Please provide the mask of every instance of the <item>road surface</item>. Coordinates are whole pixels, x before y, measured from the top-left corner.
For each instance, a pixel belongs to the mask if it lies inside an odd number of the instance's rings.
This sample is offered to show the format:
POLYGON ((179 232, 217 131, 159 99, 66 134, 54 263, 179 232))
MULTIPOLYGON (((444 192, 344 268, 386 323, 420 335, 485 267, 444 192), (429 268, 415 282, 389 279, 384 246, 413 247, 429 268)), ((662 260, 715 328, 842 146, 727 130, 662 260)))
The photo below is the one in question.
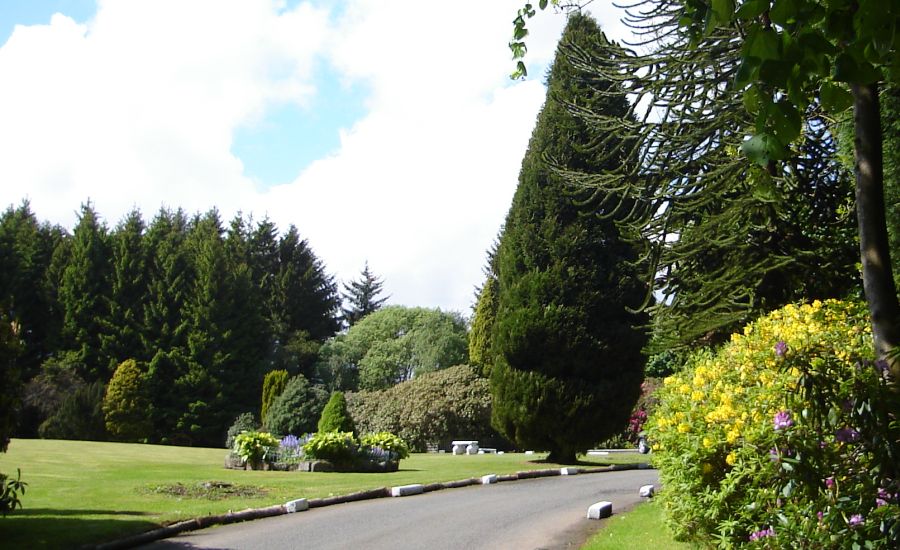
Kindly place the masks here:
POLYGON ((586 519, 587 508, 593 503, 604 500, 612 502, 614 515, 623 512, 639 501, 638 490, 641 485, 659 483, 656 470, 629 470, 624 471, 541 478, 444 490, 420 495, 353 502, 249 522, 216 527, 188 533, 143 547, 158 550, 197 549, 363 549, 369 550, 486 548, 497 549, 554 549, 577 548, 601 523, 586 519))

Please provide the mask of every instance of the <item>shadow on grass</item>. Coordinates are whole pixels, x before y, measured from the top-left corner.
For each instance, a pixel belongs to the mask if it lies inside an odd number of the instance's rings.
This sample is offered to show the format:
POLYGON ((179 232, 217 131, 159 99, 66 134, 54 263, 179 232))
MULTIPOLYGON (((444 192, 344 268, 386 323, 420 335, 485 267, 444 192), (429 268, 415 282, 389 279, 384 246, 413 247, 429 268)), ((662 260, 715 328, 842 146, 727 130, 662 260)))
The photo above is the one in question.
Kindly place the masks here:
MULTIPOLYGON (((616 465, 623 465, 623 463, 615 462, 611 461, 607 462, 600 460, 595 460, 591 461, 582 459, 578 459, 573 463, 561 464, 557 462, 549 461, 546 459, 540 459, 528 461, 529 464, 541 465, 564 466, 574 466, 597 467, 616 465)), ((632 464, 648 464, 650 463, 649 459, 645 461, 635 462, 632 464)))
MULTIPOLYGON (((40 549, 75 548, 88 544, 96 544, 151 530, 157 528, 158 524, 150 521, 118 518, 101 519, 68 517, 64 515, 50 517, 46 516, 28 516, 17 511, 0 520, 0 547, 5 548, 40 549)), ((45 509, 44 514, 63 512, 45 509)), ((111 512, 115 514, 137 515, 133 513, 111 512)), ((107 512, 94 510, 88 512, 98 514, 107 512)))
POLYGON ((15 516, 51 516, 55 517, 64 516, 98 516, 102 515, 107 516, 139 516, 154 515, 148 512, 132 511, 102 510, 76 509, 26 508, 16 510, 10 515, 15 516))

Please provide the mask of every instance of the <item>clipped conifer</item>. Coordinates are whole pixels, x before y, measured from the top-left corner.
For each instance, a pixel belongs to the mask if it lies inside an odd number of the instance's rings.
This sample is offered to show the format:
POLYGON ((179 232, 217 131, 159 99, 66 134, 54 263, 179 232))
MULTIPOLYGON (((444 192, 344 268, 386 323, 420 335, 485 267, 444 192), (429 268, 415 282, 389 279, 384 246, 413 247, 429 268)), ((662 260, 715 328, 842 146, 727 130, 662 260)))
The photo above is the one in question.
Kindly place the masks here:
POLYGON ((121 441, 137 441, 148 438, 152 431, 152 423, 148 414, 150 406, 143 371, 132 358, 123 362, 117 367, 113 376, 108 385, 103 401, 103 408, 106 430, 112 438, 121 441))
POLYGON ((263 385, 261 411, 260 417, 265 425, 269 409, 276 398, 282 394, 287 384, 289 376, 287 370, 274 370, 266 374, 264 380, 263 385))
MULTIPOLYGON (((625 239, 612 219, 584 214, 576 205, 577 199, 549 164, 594 172, 606 169, 612 142, 596 143, 590 128, 569 112, 567 105, 575 104, 627 114, 627 99, 610 83, 584 81, 559 51, 548 77, 548 99, 539 116, 523 163, 517 188, 498 249, 498 306, 493 329, 491 384, 493 398, 492 425, 523 448, 551 451, 549 460, 571 463, 580 452, 623 429, 640 392, 643 363, 641 349, 647 340, 645 332, 634 327, 647 323, 647 316, 628 309, 640 306, 647 292, 636 265, 640 255, 635 245, 625 239)), ((561 40, 585 48, 601 48, 606 43, 595 21, 586 15, 572 14, 561 40)))
POLYGON ((323 411, 318 423, 318 432, 355 432, 355 427, 351 416, 348 411, 345 397, 342 392, 333 392, 323 411))

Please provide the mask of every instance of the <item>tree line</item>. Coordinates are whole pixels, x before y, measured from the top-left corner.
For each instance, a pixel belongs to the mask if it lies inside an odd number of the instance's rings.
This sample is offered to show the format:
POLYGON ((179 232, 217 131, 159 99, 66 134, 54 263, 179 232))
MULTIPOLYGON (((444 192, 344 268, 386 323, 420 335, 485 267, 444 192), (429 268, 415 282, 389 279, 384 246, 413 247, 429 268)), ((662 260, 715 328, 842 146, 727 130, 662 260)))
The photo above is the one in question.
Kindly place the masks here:
POLYGON ((280 368, 294 374, 311 373, 320 345, 342 327, 339 286, 293 225, 281 234, 268 218, 257 222, 239 214, 226 225, 216 210, 189 216, 181 210, 161 209, 148 224, 136 209, 110 230, 101 220, 91 204, 83 205, 73 232, 38 220, 27 202, 8 208, 0 218, 0 309, 15 328, 20 345, 15 366, 26 385, 21 393, 23 408, 16 433, 21 436, 95 438, 104 431, 99 406, 105 388, 119 364, 131 359, 148 380, 148 441, 191 444, 217 444, 235 414, 258 407, 263 375, 280 368))

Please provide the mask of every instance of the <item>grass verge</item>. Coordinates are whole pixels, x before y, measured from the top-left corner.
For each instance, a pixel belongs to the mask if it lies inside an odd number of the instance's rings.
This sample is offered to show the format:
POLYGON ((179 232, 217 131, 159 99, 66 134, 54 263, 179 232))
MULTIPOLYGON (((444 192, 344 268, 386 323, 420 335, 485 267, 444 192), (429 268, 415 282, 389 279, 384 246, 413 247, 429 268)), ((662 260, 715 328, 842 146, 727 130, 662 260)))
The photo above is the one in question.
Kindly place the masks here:
POLYGON ((689 544, 674 541, 664 524, 662 510, 655 500, 639 505, 627 513, 609 518, 605 526, 582 546, 580 550, 622 550, 644 548, 657 548, 671 550, 689 550, 695 547, 689 544))
MULTIPOLYGON (((107 541, 185 519, 283 503, 291 499, 324 497, 383 487, 417 483, 423 484, 469 478, 491 473, 502 474, 555 467, 542 461, 545 456, 520 454, 457 456, 446 454, 415 454, 400 463, 400 471, 389 473, 317 473, 242 471, 223 469, 226 449, 187 448, 133 444, 45 440, 13 440, 7 454, 0 454, 0 472, 11 473, 21 467, 23 480, 29 484, 23 499, 24 507, 0 519, 0 540, 5 548, 64 548, 107 541), (241 489, 236 491, 224 490, 230 486, 241 489)), ((634 452, 585 458, 579 466, 646 462, 647 457, 634 452)))

